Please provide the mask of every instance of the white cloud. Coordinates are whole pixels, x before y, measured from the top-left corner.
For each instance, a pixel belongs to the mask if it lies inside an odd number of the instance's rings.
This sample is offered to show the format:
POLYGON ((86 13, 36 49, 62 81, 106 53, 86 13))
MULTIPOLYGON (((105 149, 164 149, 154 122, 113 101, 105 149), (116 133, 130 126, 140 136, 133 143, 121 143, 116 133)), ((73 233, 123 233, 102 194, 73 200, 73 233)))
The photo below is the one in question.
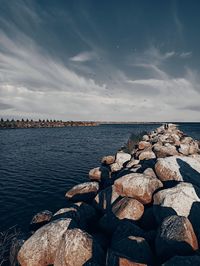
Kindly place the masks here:
POLYGON ((96 59, 97 59, 97 55, 93 52, 85 51, 86 52, 82 52, 70 58, 71 61, 78 62, 85 62, 90 61, 96 59))
POLYGON ((182 58, 187 58, 192 56, 192 52, 191 51, 189 52, 184 52, 180 53, 179 57, 180 56, 182 58))

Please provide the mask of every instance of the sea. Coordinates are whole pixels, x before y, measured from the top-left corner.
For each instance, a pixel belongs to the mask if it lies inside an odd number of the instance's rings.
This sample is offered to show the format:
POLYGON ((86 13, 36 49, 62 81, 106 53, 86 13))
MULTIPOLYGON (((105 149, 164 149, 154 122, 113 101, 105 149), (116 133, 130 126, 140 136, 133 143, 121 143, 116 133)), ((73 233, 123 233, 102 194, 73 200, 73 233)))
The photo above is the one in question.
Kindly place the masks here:
MULTIPOLYGON (((101 158, 106 155, 114 155, 127 141, 130 136, 136 136, 144 132, 149 132, 162 124, 106 124, 90 127, 41 128, 25 129, 4 129, 0 130, 0 231, 3 231, 15 225, 19 227, 24 231, 28 230, 28 227, 33 215, 42 210, 49 210, 53 212, 66 206, 65 193, 73 186, 82 182, 89 181, 88 174, 89 170, 100 165, 101 158)), ((193 138, 200 140, 200 123, 178 123, 180 129, 193 138)))

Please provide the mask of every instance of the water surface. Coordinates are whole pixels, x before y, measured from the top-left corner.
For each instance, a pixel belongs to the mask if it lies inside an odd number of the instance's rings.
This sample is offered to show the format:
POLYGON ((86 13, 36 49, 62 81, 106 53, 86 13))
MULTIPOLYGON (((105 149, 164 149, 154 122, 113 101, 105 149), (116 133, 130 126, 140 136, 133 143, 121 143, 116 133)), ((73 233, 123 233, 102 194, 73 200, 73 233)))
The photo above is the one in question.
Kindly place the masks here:
MULTIPOLYGON (((66 206, 65 192, 74 185, 84 181, 88 181, 88 171, 92 168, 99 166, 100 158, 105 155, 114 154, 127 140, 132 133, 137 134, 143 131, 151 131, 160 125, 142 125, 103 125, 95 127, 77 127, 55 128, 21 129, 8 129, 0 130, 0 231, 17 224, 25 231, 33 215, 40 210, 48 209, 53 211, 66 206)), ((181 124, 180 129, 195 138, 200 140, 200 124, 195 123, 193 124, 181 124)))

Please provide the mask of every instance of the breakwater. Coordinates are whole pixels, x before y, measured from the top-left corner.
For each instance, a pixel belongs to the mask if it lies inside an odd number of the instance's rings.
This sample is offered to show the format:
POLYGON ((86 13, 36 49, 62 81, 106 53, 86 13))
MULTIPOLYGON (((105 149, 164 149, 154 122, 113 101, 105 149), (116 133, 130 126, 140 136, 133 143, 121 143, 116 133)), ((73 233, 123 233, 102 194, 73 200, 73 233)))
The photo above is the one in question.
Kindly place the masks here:
POLYGON ((97 126, 98 124, 97 122, 89 121, 71 121, 53 120, 40 120, 36 121, 30 120, 26 119, 28 120, 21 119, 23 120, 13 120, 15 119, 9 120, 5 120, 1 119, 0 122, 0 128, 13 128, 11 129, 18 128, 52 128, 59 127, 78 126, 97 126))
POLYGON ((198 222, 199 208, 199 183, 200 167, 199 142, 187 136, 173 125, 165 125, 148 134, 144 135, 138 143, 131 142, 114 156, 106 156, 102 159, 101 166, 93 169, 89 173, 90 181, 76 186, 66 192, 66 206, 53 214, 48 211, 44 211, 33 217, 30 227, 35 233, 24 242, 18 254, 18 259, 21 265, 78 265, 183 265, 187 263, 191 265, 199 265, 198 249, 199 237, 199 226, 198 222))

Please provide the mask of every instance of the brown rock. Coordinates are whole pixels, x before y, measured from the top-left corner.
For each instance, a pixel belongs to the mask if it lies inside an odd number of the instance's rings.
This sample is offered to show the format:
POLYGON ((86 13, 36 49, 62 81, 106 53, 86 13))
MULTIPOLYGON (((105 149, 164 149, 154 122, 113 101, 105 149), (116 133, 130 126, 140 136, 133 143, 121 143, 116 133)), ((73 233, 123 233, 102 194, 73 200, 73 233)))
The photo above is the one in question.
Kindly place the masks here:
POLYGON ((156 158, 155 153, 152 151, 145 151, 141 152, 139 156, 139 160, 148 160, 156 158))
POLYGON ((147 266, 147 264, 143 264, 135 262, 133 262, 125 258, 119 258, 119 266, 147 266))
POLYGON ((123 164, 131 159, 131 155, 127 153, 121 151, 116 154, 116 158, 115 162, 119 165, 123 166, 123 164))
POLYGON ((170 156, 172 157, 162 158, 158 159, 156 164, 155 167, 155 171, 158 177, 161 181, 170 181, 168 180, 184 181, 191 182, 197 185, 199 184, 197 176, 199 172, 199 176, 200 174, 200 162, 195 158, 183 156, 170 156))
POLYGON ((140 219, 144 212, 144 206, 138 200, 126 197, 124 197, 113 205, 112 210, 112 211, 118 219, 128 219, 133 220, 135 221, 140 219))
POLYGON ((98 244, 93 240, 92 236, 85 232, 79 229, 70 229, 72 230, 67 230, 63 236, 58 249, 57 250, 55 259, 54 264, 54 266, 83 266, 87 262, 93 258, 93 262, 101 262, 101 264, 104 259, 104 255, 103 252, 98 244), (92 254, 95 252, 97 254, 92 254))
POLYGON ((57 220, 46 225, 37 230, 29 239, 25 241, 18 254, 18 261, 21 266, 46 266, 52 264, 54 264, 55 256, 57 250, 61 239, 63 234, 67 229, 71 221, 71 219, 63 219, 61 220, 57 220))
POLYGON ((151 147, 151 146, 150 142, 144 141, 140 141, 138 145, 139 150, 143 150, 151 147))
POLYGON ((140 161, 135 159, 131 159, 130 162, 127 163, 126 168, 128 168, 137 167, 140 161))
POLYGON ((159 145, 161 144, 157 144, 153 146, 153 150, 156 155, 156 157, 160 158, 164 158, 169 156, 178 155, 178 153, 175 146, 172 145, 168 143, 169 144, 165 144, 165 146, 159 145))
POLYGON ((156 239, 156 250, 159 257, 164 260, 169 259, 169 258, 174 256, 175 255, 190 255, 193 251, 198 250, 198 242, 192 226, 189 220, 186 217, 174 215, 168 217, 164 220, 158 233, 156 239))
POLYGON ((132 173, 124 176, 123 176, 115 181, 114 185, 118 194, 122 196, 124 196, 134 198, 138 200, 144 204, 150 203, 152 199, 152 195, 156 189, 157 189, 163 186, 161 182, 156 178, 151 177, 144 174, 136 173, 132 173))
POLYGON ((108 156, 104 156, 101 161, 101 163, 108 165, 109 165, 115 162, 115 156, 110 155, 108 156))
POLYGON ((150 176, 156 178, 157 178, 157 177, 153 169, 151 168, 146 168, 148 169, 144 169, 146 170, 142 173, 148 176, 150 176))
POLYGON ((65 196, 67 197, 65 198, 71 199, 74 201, 87 201, 93 199, 96 195, 99 189, 99 185, 98 182, 86 182, 75 186, 68 191, 65 196))
POLYGON ((49 210, 45 210, 43 211, 42 211, 36 214, 32 219, 31 224, 41 223, 50 221, 52 217, 52 212, 48 211, 49 210))
POLYGON ((89 176, 90 180, 95 181, 101 181, 102 178, 109 178, 110 176, 110 174, 108 168, 101 166, 102 167, 98 167, 90 170, 89 172, 89 176))

